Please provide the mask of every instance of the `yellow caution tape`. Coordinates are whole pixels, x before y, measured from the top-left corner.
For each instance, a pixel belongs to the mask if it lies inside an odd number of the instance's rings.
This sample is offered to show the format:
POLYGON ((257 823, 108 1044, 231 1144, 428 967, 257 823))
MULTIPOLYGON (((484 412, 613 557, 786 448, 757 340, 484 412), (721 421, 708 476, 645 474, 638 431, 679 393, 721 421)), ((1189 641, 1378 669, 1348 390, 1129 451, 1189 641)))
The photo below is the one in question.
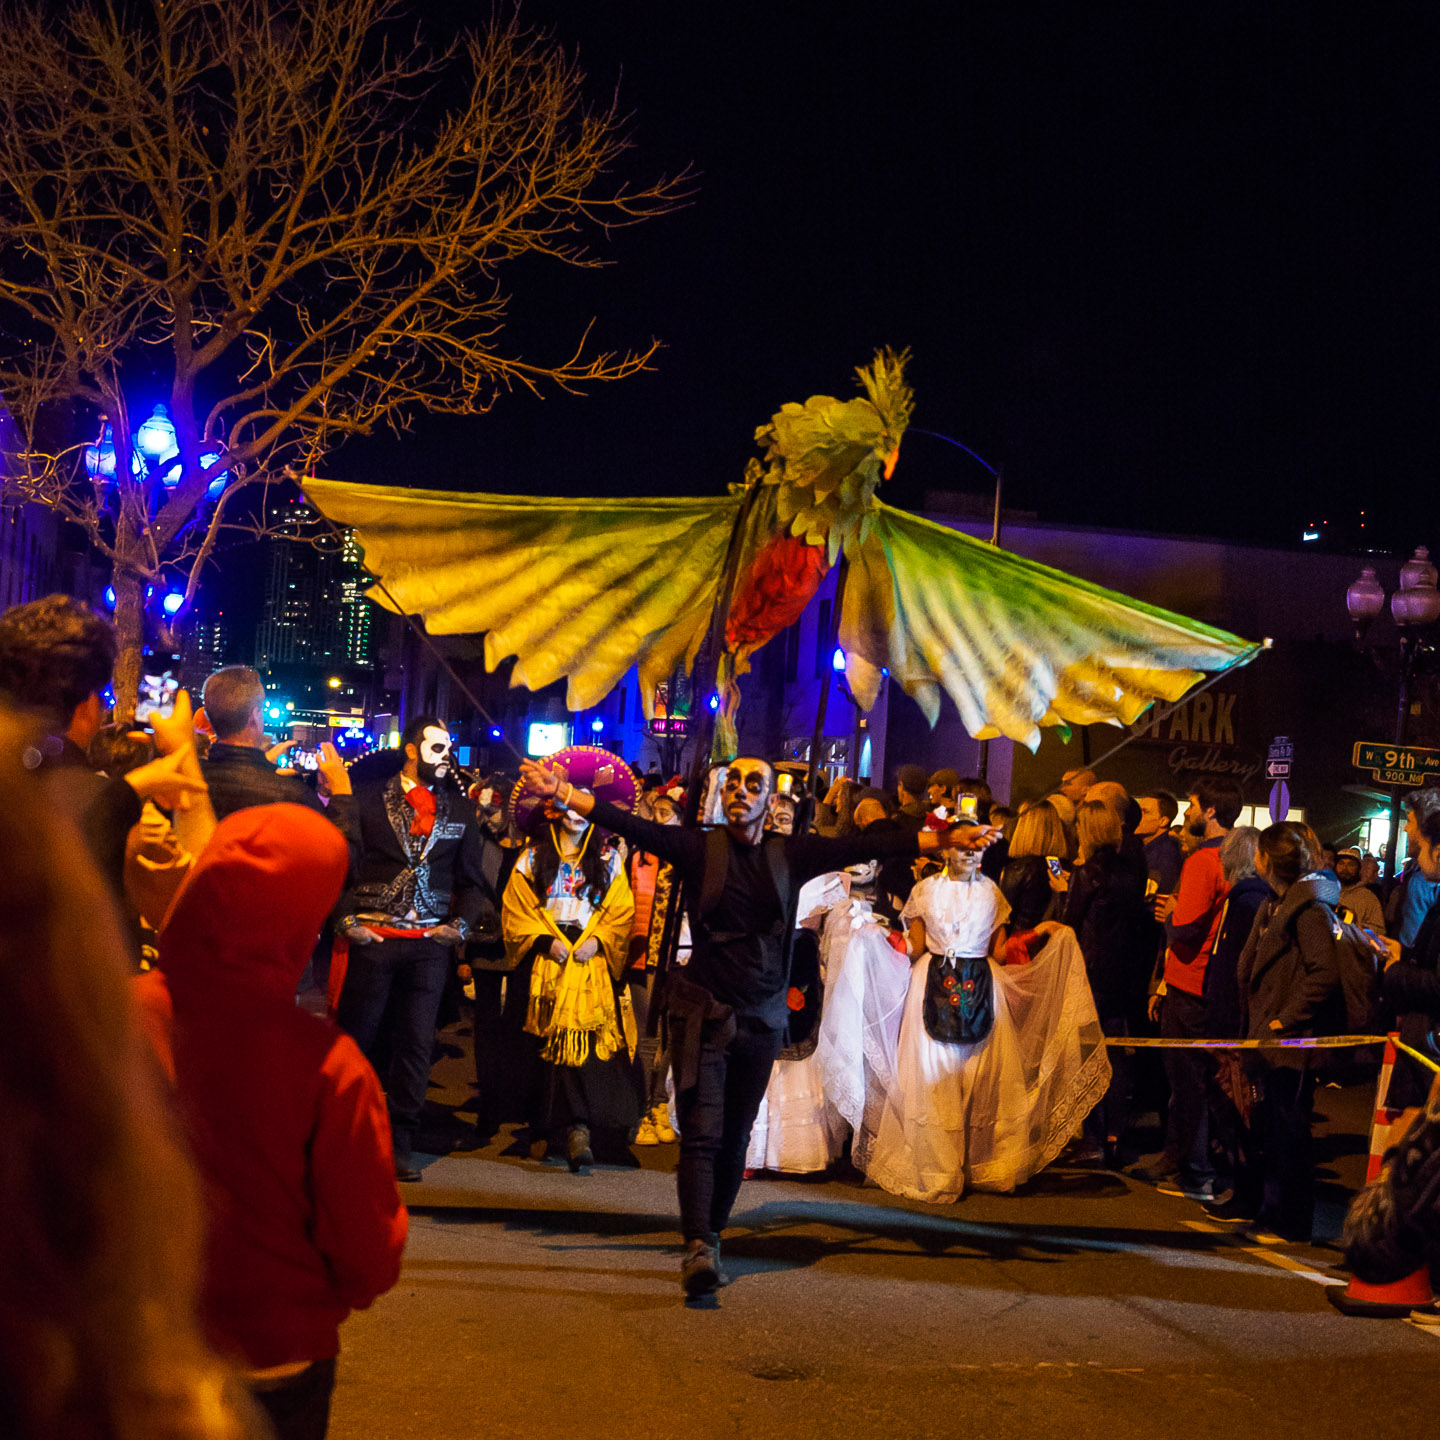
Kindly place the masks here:
POLYGON ((1393 1037, 1382 1035, 1338 1036, 1235 1040, 1110 1036, 1105 1037, 1106 1046, 1126 1049, 1143 1048, 1233 1050, 1263 1050, 1286 1049, 1302 1050, 1354 1048, 1385 1044, 1393 1041, 1397 1049, 1405 1053, 1433 1072, 1440 1073, 1440 1063, 1393 1037))
MULTIPOLYGON (((1251 1050, 1262 1049, 1325 1049, 1354 1048, 1387 1043, 1389 1036, 1339 1036, 1234 1040, 1118 1036, 1104 1037, 1108 1046, 1123 1048, 1143 1048, 1251 1050)), ((1440 1066, 1431 1066, 1439 1071, 1440 1066)))
POLYGON ((1399 1040, 1395 1039, 1396 1048, 1410 1056, 1433 1072, 1440 1073, 1440 1063, 1416 1050, 1399 1040))

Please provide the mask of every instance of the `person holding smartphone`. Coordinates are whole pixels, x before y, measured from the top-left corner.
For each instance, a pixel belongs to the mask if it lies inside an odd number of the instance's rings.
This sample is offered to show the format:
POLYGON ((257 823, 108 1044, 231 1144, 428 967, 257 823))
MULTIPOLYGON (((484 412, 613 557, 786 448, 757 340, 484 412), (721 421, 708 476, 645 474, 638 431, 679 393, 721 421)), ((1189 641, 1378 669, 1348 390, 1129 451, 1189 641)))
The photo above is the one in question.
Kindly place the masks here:
POLYGON ((1058 887, 1065 882, 1067 845, 1064 828, 1056 811, 1046 802, 1042 801, 1025 808, 1018 818, 1010 844, 1009 855, 1000 875, 999 886, 1011 909, 1011 930, 1018 934, 1032 931, 1043 921, 1053 918, 1060 903, 1058 887))
POLYGON ((202 768, 218 820, 249 806, 281 802, 297 803, 324 815, 338 827, 353 850, 359 840, 359 826, 349 772, 332 744, 321 745, 315 767, 327 784, 331 798, 328 807, 322 803, 315 790, 295 773, 283 774, 276 767, 262 721, 265 693, 259 674, 249 667, 229 666, 213 672, 203 684, 203 710, 216 736, 202 768))

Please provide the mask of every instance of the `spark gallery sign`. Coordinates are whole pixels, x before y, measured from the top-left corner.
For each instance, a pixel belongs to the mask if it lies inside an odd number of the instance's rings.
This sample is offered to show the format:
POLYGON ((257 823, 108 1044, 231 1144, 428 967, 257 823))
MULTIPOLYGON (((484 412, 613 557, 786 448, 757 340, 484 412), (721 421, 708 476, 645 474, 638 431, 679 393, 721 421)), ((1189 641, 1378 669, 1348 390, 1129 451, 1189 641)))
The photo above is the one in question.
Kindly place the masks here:
POLYGON ((1238 693, 1207 691, 1189 698, 1168 712, 1163 704, 1151 708, 1131 728, 1137 744, 1167 747, 1166 763, 1178 782, 1204 775, 1230 776, 1244 787, 1261 774, 1265 763, 1258 755, 1236 743, 1236 717, 1238 693))

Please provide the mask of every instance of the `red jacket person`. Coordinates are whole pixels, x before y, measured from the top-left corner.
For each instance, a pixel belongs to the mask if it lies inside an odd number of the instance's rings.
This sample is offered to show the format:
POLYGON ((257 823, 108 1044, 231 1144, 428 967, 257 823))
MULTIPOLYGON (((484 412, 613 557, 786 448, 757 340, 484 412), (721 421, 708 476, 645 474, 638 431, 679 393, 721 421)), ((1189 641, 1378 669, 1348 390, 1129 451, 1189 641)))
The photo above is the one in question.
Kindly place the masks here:
POLYGON ((250 1369, 257 1396, 276 1418, 329 1405, 341 1323, 353 1309, 366 1307, 397 1281, 409 1221, 396 1186, 385 1105, 378 1080, 353 1041, 328 1022, 296 1008, 295 990, 324 918, 339 896, 349 862, 345 840, 327 819, 299 805, 278 804, 239 811, 221 822, 173 909, 160 939, 160 968, 135 981, 152 1035, 174 1078, 179 1105, 206 1190, 210 1217, 202 1313, 211 1345, 250 1369))

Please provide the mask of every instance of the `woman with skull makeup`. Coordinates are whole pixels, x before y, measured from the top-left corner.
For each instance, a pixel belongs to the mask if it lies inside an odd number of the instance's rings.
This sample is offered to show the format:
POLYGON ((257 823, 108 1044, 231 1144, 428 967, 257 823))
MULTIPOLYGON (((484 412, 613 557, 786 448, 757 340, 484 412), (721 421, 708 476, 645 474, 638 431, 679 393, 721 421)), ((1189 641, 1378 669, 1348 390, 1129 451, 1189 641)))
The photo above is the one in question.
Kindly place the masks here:
POLYGON ((534 1131, 546 1137, 548 1156, 566 1158, 573 1173, 583 1173, 593 1164, 592 1129, 630 1134, 640 1119, 640 1100, 633 1063, 638 1035, 630 995, 622 982, 634 912, 633 894, 618 850, 605 848, 601 834, 583 817, 549 803, 535 810, 528 825, 532 843, 515 864, 503 898, 502 925, 507 952, 515 967, 532 960, 525 1030, 541 1040, 542 1081, 538 1112, 531 1118, 534 1131))
POLYGON ((930 1203, 953 1203, 969 1188, 1010 1191, 1054 1158, 1104 1091, 1111 1071, 1074 932, 1047 921, 1038 927, 1048 940, 1033 962, 1009 967, 1000 962, 1011 907, 997 886, 980 872, 976 854, 946 847, 944 871, 918 881, 902 913, 915 963, 900 1025, 893 1073, 866 1174, 890 1192, 930 1203))

